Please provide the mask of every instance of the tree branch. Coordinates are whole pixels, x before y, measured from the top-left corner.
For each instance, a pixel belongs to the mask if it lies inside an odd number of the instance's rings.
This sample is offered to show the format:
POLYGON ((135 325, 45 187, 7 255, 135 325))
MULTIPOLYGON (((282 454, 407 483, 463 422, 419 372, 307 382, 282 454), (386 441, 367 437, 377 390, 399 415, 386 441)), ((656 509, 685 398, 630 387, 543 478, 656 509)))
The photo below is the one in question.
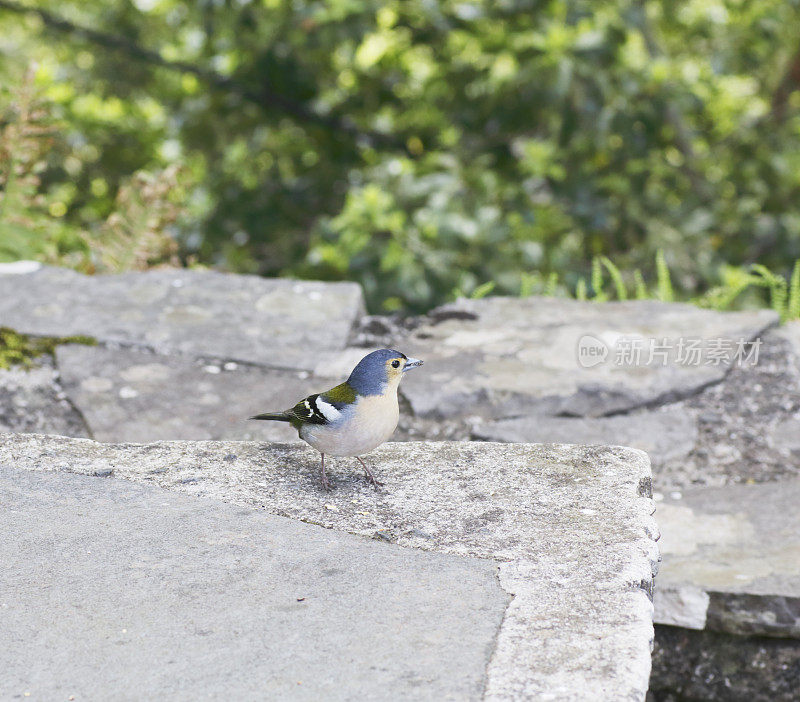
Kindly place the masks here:
POLYGON ((134 59, 153 66, 192 75, 216 90, 234 94, 266 111, 279 110, 301 121, 344 134, 357 141, 365 142, 370 145, 398 149, 408 152, 406 146, 392 135, 361 129, 346 117, 327 116, 318 114, 306 106, 265 87, 257 90, 233 78, 187 62, 167 60, 156 51, 145 48, 122 36, 81 26, 41 8, 24 5, 13 0, 0 0, 0 9, 18 14, 38 16, 46 28, 59 33, 67 34, 103 48, 120 53, 134 59))
POLYGON ((783 121, 790 96, 792 92, 800 89, 800 47, 789 61, 787 68, 780 83, 774 92, 771 104, 771 117, 774 121, 779 122, 783 121))

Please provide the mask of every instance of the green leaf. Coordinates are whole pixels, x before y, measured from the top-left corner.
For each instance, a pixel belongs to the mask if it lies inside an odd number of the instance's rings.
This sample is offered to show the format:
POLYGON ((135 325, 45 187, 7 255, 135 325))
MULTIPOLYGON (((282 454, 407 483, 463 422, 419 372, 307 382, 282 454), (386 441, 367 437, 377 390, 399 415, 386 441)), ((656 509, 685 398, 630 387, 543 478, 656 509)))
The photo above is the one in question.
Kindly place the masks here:
POLYGON ((480 299, 487 296, 495 289, 496 283, 493 281, 487 281, 474 289, 470 295, 470 299, 480 299))
POLYGON ((658 299, 664 302, 670 302, 674 301, 674 293, 670 273, 663 250, 659 249, 656 255, 657 291, 658 299))

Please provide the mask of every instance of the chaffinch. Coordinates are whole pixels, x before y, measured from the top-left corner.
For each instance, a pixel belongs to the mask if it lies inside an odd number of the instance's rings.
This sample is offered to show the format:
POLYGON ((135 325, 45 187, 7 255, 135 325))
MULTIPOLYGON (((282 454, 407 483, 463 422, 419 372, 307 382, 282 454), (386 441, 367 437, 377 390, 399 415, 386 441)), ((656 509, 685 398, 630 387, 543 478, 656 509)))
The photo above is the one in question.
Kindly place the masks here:
POLYGON ((290 422, 298 431, 301 438, 321 453, 321 482, 326 491, 332 488, 325 472, 325 454, 336 456, 355 456, 361 464, 369 481, 376 486, 380 484, 360 456, 372 450, 389 438, 396 428, 399 417, 397 389, 404 372, 422 365, 422 360, 410 358, 395 350, 381 349, 366 355, 354 368, 347 381, 325 392, 311 395, 284 411, 255 415, 251 419, 290 422))

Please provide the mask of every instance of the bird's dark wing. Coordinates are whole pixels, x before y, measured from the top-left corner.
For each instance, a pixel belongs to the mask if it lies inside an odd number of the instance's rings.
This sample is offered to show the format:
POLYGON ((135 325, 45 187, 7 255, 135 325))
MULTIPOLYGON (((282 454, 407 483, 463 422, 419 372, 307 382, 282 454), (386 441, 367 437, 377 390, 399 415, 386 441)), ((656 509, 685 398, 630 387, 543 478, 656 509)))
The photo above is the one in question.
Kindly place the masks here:
POLYGON ((302 423, 323 424, 327 424, 328 420, 317 405, 317 399, 321 394, 313 394, 299 402, 293 407, 285 411, 285 414, 289 416, 294 420, 302 423))
POLYGON ((336 420, 344 409, 356 400, 356 392, 345 382, 324 393, 310 395, 284 413, 300 423, 328 424, 336 420))

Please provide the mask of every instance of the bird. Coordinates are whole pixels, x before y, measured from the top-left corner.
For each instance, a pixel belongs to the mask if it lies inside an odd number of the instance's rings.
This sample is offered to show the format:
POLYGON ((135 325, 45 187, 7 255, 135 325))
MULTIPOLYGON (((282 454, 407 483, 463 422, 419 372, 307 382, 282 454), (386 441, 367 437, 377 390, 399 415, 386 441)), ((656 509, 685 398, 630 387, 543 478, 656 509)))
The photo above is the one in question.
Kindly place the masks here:
POLYGON ((332 488, 325 469, 325 455, 356 457, 365 471, 365 477, 375 488, 381 485, 361 457, 387 440, 395 430, 399 419, 398 387, 404 373, 424 364, 422 360, 411 358, 396 350, 384 348, 369 353, 360 360, 345 382, 325 392, 310 395, 287 410, 254 415, 248 419, 287 422, 297 429, 300 437, 321 454, 320 472, 322 486, 326 491, 332 488))

